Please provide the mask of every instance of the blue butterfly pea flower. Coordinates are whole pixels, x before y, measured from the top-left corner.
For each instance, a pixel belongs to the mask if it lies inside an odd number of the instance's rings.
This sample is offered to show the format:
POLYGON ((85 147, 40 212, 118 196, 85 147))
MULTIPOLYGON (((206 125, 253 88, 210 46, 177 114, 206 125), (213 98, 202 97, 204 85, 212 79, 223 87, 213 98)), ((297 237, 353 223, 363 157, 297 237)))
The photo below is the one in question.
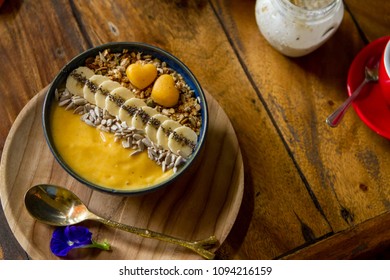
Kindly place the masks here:
POLYGON ((92 234, 89 229, 83 226, 67 226, 65 227, 59 227, 54 230, 50 244, 50 248, 53 254, 57 256, 62 257, 66 256, 70 250, 77 248, 98 248, 104 250, 110 250, 110 246, 105 240, 103 243, 99 243, 95 242, 92 238, 92 234))

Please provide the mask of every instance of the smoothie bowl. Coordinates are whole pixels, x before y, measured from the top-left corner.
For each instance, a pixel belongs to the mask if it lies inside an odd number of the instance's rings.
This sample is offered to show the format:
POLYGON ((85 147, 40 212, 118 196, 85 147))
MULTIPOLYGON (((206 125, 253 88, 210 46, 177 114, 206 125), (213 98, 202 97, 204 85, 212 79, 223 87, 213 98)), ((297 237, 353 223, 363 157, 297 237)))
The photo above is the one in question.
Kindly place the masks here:
POLYGON ((178 59, 162 49, 143 43, 119 42, 106 44, 88 50, 75 57, 58 74, 48 89, 43 106, 43 127, 46 140, 55 158, 68 173, 82 183, 94 189, 105 192, 125 195, 140 194, 167 186, 195 167, 200 158, 208 127, 208 116, 207 105, 203 90, 190 70, 178 59))

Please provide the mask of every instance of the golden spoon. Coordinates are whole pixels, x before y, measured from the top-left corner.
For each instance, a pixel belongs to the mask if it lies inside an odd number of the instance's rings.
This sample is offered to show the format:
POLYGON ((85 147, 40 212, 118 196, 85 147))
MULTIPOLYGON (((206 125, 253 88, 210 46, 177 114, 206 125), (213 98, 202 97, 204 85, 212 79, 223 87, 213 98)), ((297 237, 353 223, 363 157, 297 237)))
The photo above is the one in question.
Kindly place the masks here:
POLYGON ((148 238, 156 239, 185 247, 197 253, 206 259, 212 259, 216 256, 212 251, 206 250, 217 244, 218 242, 215 236, 211 236, 205 239, 196 241, 188 241, 146 229, 139 228, 123 224, 100 217, 90 211, 86 206, 74 193, 67 189, 62 187, 51 185, 42 184, 31 187, 25 195, 25 205, 29 213, 40 222, 55 226, 64 226, 76 224, 86 220, 94 220, 109 226, 116 228, 148 238))

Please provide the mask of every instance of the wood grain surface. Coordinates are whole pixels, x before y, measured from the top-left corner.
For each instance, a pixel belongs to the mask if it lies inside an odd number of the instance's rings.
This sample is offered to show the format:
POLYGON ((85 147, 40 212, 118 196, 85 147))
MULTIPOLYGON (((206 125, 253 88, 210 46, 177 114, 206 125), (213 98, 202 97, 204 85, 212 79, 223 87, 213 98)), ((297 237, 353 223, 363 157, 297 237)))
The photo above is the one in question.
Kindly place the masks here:
MULTIPOLYGON (((99 215, 119 222, 164 233, 184 239, 196 240, 215 235, 221 244, 231 229, 241 204, 244 186, 244 172, 241 154, 235 133, 225 113, 211 96, 207 97, 210 114, 209 128, 205 147, 199 167, 190 173, 186 173, 183 178, 163 190, 148 194, 130 197, 109 194, 93 191, 75 180, 62 169, 55 160, 44 138, 41 120, 43 100, 46 90, 42 90, 25 107, 16 120, 7 139, 0 168, 0 195, 5 214, 11 229, 22 246, 33 259, 55 259, 48 246, 54 228, 35 221, 28 213, 24 205, 24 195, 30 187, 39 184, 52 184, 66 187, 72 190, 86 203, 90 210, 99 215)), ((91 230, 98 239, 107 239, 113 247, 112 251, 98 253, 89 249, 87 254, 78 252, 68 258, 109 259, 196 259, 200 257, 188 250, 169 244, 164 244, 155 240, 145 240, 135 235, 91 223, 91 230)))
MULTIPOLYGON (((226 240, 218 251, 218 258, 237 259, 321 258, 375 258, 377 249, 390 248, 387 229, 378 230, 389 214, 390 141, 379 136, 364 125, 352 108, 347 113, 341 125, 336 129, 328 128, 324 119, 347 98, 346 82, 349 66, 359 51, 370 41, 389 34, 389 5, 387 0, 362 1, 345 0, 346 9, 341 26, 332 38, 316 51, 304 57, 294 59, 283 56, 272 48, 258 30, 255 19, 255 0, 231 1, 224 0, 124 1, 47 0, 41 1, 6 1, 0 10, 0 58, 3 64, 0 70, 0 96, 3 104, 0 108, 0 148, 2 149, 12 124, 26 103, 50 82, 66 62, 89 47, 112 41, 140 41, 158 46, 174 54, 186 64, 225 112, 234 128, 243 158, 245 187, 242 204, 235 223, 226 240)), ((7 259, 28 258, 15 239, 4 217, 0 215, 0 234, 6 238, 0 240, 0 257, 7 259)))

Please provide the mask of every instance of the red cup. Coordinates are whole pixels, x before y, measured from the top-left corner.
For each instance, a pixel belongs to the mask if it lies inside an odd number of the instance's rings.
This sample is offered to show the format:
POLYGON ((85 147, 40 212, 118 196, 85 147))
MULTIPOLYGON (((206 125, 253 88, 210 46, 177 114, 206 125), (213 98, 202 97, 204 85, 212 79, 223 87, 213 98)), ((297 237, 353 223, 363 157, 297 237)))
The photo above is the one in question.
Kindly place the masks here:
POLYGON ((390 40, 389 40, 382 55, 379 65, 378 73, 379 77, 379 82, 383 96, 387 103, 390 105, 390 40))

